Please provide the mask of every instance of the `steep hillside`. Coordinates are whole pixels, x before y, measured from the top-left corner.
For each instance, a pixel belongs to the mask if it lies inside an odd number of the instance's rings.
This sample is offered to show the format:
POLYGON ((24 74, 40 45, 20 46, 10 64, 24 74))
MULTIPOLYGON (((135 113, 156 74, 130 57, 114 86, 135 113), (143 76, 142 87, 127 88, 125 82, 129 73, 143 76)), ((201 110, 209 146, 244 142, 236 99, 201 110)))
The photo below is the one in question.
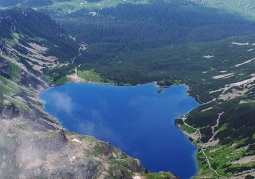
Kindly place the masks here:
MULTIPOLYGON (((1 21, 0 25, 1 41, 1 56, 2 66, 5 70, 1 72, 6 78, 2 78, 2 88, 4 95, 9 95, 9 97, 17 95, 20 97, 28 98, 30 95, 25 94, 23 90, 25 88, 33 91, 31 99, 32 101, 36 97, 41 90, 49 87, 47 79, 48 77, 43 73, 47 67, 48 68, 59 66, 63 66, 64 63, 68 63, 74 55, 76 55, 79 47, 63 30, 58 23, 52 21, 49 17, 30 9, 28 9, 22 6, 18 6, 11 10, 0 11, 0 17, 1 21), (64 51, 68 51, 70 53, 64 53, 64 51), (16 88, 11 89, 12 86, 16 88)), ((29 104, 20 100, 16 97, 17 101, 25 109, 32 106, 29 104)), ((37 99, 33 103, 37 104, 37 99)), ((25 98, 24 101, 28 101, 25 98)))
MULTIPOLYGON (((44 89, 49 88, 54 79, 49 78, 46 72, 50 69, 59 68, 71 65, 72 60, 79 55, 81 46, 77 43, 65 33, 60 24, 52 20, 47 16, 20 5, 12 9, 4 11, 0 11, 0 81, 0 129, 1 133, 0 138, 0 178, 111 178, 133 178, 133 176, 139 176, 161 178, 178 178, 168 172, 156 174, 148 174, 148 171, 143 167, 138 159, 131 158, 110 144, 105 142, 100 141, 92 137, 79 135, 66 131, 58 122, 57 120, 43 111, 42 103, 38 98, 39 93, 44 89)), ((55 72, 53 76, 60 78, 64 82, 68 78, 62 78, 61 74, 55 72)))

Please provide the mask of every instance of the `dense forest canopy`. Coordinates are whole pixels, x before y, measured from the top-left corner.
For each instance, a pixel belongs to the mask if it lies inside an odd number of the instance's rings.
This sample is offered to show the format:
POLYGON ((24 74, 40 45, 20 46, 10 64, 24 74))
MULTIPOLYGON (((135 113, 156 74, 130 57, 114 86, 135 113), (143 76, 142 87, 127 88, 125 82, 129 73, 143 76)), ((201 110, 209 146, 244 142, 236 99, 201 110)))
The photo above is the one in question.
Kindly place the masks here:
POLYGON ((83 41, 90 44, 103 42, 110 43, 117 43, 128 48, 151 48, 175 44, 180 44, 190 42, 202 42, 211 41, 233 36, 252 34, 255 29, 255 23, 247 21, 226 12, 186 2, 185 5, 183 2, 176 4, 162 3, 141 5, 127 4, 121 4, 114 8, 105 8, 96 12, 97 14, 93 16, 86 10, 82 10, 66 15, 62 23, 69 31, 69 33, 76 37, 78 41, 83 41))
MULTIPOLYGON (((65 71, 69 71, 75 66, 79 65, 79 70, 88 70, 93 68, 97 72, 106 78, 114 81, 119 84, 135 84, 153 81, 159 81, 163 80, 163 84, 171 84, 179 81, 181 73, 197 73, 193 70, 204 71, 215 67, 209 67, 203 64, 185 60, 194 58, 186 53, 185 57, 180 57, 179 48, 184 44, 202 42, 209 42, 235 36, 251 34, 255 33, 255 23, 245 20, 239 16, 235 16, 224 11, 195 4, 196 3, 181 0, 174 1, 167 3, 162 0, 155 3, 147 4, 121 4, 114 8, 105 8, 93 11, 84 9, 64 15, 58 16, 54 16, 77 42, 87 44, 87 50, 83 52, 81 56, 77 57, 73 63, 65 69, 59 69, 58 74, 64 75, 65 71)), ((196 53, 196 48, 191 46, 187 50, 191 53, 196 53)), ((198 51, 197 54, 202 53, 198 51)))

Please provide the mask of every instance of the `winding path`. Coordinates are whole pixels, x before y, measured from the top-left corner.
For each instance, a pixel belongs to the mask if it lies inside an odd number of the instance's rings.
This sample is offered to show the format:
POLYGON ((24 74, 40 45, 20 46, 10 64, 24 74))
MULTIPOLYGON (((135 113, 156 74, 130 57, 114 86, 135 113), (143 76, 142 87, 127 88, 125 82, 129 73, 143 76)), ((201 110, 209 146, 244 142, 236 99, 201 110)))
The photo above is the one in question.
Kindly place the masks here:
POLYGON ((83 51, 87 49, 87 44, 82 43, 81 45, 80 43, 80 46, 78 50, 78 55, 74 57, 73 58, 71 64, 73 64, 74 60, 81 55, 81 51, 83 51))
MULTIPOLYGON (((185 120, 188 118, 184 117, 183 118, 184 125, 185 125, 195 130, 199 135, 199 142, 198 144, 202 147, 200 147, 202 152, 205 157, 209 167, 217 176, 222 177, 226 179, 228 178, 224 176, 223 176, 219 174, 218 173, 218 172, 211 167, 211 163, 210 162, 207 155, 205 154, 204 149, 204 145, 201 141, 202 135, 199 129, 193 127, 186 123, 185 120)), ((215 127, 218 127, 221 115, 225 112, 220 113, 218 115, 217 122, 215 126, 212 126, 213 132, 213 136, 214 136, 216 132, 214 130, 215 127)))

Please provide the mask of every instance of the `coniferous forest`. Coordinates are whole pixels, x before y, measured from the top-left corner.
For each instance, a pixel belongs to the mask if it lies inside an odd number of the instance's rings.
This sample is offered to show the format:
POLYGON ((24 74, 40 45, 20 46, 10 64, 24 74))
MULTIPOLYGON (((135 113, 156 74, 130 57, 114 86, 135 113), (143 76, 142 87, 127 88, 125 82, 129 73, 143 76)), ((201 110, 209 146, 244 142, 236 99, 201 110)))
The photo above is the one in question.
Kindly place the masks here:
POLYGON ((51 14, 57 21, 61 22, 62 27, 78 42, 88 44, 88 49, 82 53, 82 55, 75 59, 74 63, 65 69, 56 69, 62 74, 66 73, 76 66, 82 64, 79 68, 81 70, 93 69, 107 79, 113 80, 118 84, 136 84, 154 81, 161 81, 162 86, 176 83, 180 80, 183 80, 180 74, 189 72, 193 75, 199 72, 207 70, 210 66, 197 62, 185 60, 193 57, 183 52, 186 47, 192 54, 197 50, 188 43, 201 43, 210 42, 234 36, 254 34, 255 28, 255 23, 244 19, 241 17, 227 12, 185 1, 172 1, 169 3, 162 1, 153 2, 152 0, 150 4, 120 4, 116 7, 108 8, 104 8, 101 10, 94 10, 84 9, 63 15, 51 14))

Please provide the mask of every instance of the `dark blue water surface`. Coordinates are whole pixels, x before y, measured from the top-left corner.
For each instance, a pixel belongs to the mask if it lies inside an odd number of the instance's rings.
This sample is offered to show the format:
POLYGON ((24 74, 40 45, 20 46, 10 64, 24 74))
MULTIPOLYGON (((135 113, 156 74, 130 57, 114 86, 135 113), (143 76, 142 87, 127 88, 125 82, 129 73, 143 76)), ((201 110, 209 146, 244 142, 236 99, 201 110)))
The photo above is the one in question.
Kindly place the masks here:
POLYGON ((92 135, 101 140, 107 141, 123 150, 129 155, 140 159, 143 165, 152 172, 165 171, 170 171, 181 177, 181 179, 188 179, 197 173, 197 163, 195 158, 196 148, 180 130, 174 125, 174 120, 180 116, 199 106, 199 104, 191 97, 186 94, 187 87, 183 85, 175 86, 170 88, 164 89, 163 93, 157 93, 158 89, 154 83, 130 87, 95 84, 84 84, 70 83, 57 87, 51 88, 41 93, 41 99, 45 101, 45 110, 59 119, 60 123, 67 129, 76 133, 92 135))

